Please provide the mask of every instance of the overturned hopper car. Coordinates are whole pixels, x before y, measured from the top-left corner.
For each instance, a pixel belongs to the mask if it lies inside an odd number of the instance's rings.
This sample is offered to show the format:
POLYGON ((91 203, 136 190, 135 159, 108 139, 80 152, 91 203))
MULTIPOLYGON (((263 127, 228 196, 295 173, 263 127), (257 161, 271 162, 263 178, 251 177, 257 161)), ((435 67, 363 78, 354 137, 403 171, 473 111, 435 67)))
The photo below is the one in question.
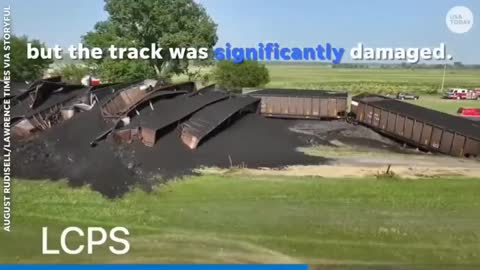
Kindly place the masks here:
POLYGON ((187 82, 178 84, 166 85, 157 85, 157 80, 145 80, 139 83, 127 86, 126 88, 116 92, 111 95, 108 100, 107 100, 101 104, 103 117, 109 119, 113 119, 120 118, 124 116, 141 103, 146 100, 150 99, 155 95, 161 96, 163 92, 171 92, 178 91, 179 94, 187 92, 193 92, 195 89, 195 84, 192 82, 187 82))
POLYGON ((180 95, 171 99, 165 100, 160 100, 152 105, 152 107, 148 106, 140 110, 139 114, 133 118, 131 123, 127 127, 115 130, 113 134, 113 139, 118 142, 130 142, 137 138, 141 140, 146 146, 153 147, 157 140, 164 134, 170 131, 170 128, 200 110, 209 105, 229 97, 227 93, 221 92, 206 92, 204 93, 194 93, 186 95, 180 95))
POLYGON ((250 96, 256 97, 261 99, 260 108, 260 113, 267 117, 289 118, 310 119, 331 119, 346 117, 348 93, 344 92, 317 90, 283 89, 265 89, 249 93, 250 96))
POLYGON ((233 96, 229 98, 215 103, 202 109, 191 116, 190 119, 182 124, 181 141, 191 149, 196 149, 200 143, 217 130, 218 130, 227 123, 235 121, 235 116, 238 117, 245 113, 254 112, 257 110, 257 106, 259 99, 247 96, 239 96, 237 97, 233 96))
POLYGON ((34 98, 25 98, 17 103, 12 109, 12 132, 15 137, 27 137, 33 133, 48 129, 62 121, 66 120, 72 117, 74 113, 69 113, 68 108, 77 105, 84 105, 88 107, 90 103, 89 92, 89 88, 79 85, 70 85, 62 84, 45 86, 43 83, 41 86, 30 92, 29 96, 34 98))
POLYGON ((370 127, 386 135, 422 149, 454 156, 463 157, 480 157, 480 123, 422 107, 382 96, 376 95, 360 95, 352 98, 351 109, 356 121, 362 124, 370 127))

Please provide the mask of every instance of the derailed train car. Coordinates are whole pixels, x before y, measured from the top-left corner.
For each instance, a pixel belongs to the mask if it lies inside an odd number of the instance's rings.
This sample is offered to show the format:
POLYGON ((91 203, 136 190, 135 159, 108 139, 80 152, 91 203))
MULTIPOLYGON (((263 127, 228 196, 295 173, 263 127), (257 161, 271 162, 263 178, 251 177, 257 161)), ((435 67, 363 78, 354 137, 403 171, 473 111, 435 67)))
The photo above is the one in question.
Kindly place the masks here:
POLYGON ((215 103, 197 112, 181 125, 181 141, 191 149, 196 149, 200 143, 217 130, 221 129, 226 124, 235 120, 235 116, 240 117, 246 113, 256 112, 259 99, 247 96, 230 96, 229 98, 215 103))
POLYGON ((172 92, 178 91, 179 93, 192 92, 195 90, 195 84, 192 82, 188 82, 176 84, 162 85, 156 80, 147 79, 145 80, 128 86, 123 89, 114 93, 105 101, 101 105, 103 118, 114 119, 125 116, 133 109, 145 101, 153 98, 156 96, 160 96, 166 92, 172 92))
POLYGON ((346 116, 347 108, 348 93, 335 91, 315 90, 287 89, 265 89, 249 93, 249 95, 261 99, 260 108, 260 113, 267 117, 289 118, 310 119, 331 119, 342 118, 346 116))
POLYGON ((425 150, 461 157, 480 157, 480 123, 422 107, 408 103, 377 95, 360 95, 352 98, 351 111, 357 122, 372 128, 386 135, 415 146, 425 150))

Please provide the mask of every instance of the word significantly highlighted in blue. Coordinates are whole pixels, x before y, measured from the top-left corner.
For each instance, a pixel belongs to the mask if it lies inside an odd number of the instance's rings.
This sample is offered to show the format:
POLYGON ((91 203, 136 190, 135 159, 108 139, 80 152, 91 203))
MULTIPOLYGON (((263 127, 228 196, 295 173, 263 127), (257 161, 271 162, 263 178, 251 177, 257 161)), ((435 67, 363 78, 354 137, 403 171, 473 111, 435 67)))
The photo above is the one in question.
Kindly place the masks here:
POLYGON ((344 48, 334 46, 330 43, 322 44, 318 44, 313 47, 283 47, 276 43, 268 42, 270 43, 260 43, 255 47, 250 47, 246 48, 242 47, 232 47, 231 43, 226 43, 224 47, 219 47, 214 49, 214 60, 230 60, 236 63, 240 63, 246 60, 265 61, 263 60, 296 61, 326 61, 335 64, 339 64, 342 60, 345 50, 344 48))
POLYGON ((0 265, 0 270, 49 270, 53 269, 84 270, 308 270, 308 265, 235 265, 223 265, 219 264, 213 265, 153 265, 133 264, 131 265, 0 265))

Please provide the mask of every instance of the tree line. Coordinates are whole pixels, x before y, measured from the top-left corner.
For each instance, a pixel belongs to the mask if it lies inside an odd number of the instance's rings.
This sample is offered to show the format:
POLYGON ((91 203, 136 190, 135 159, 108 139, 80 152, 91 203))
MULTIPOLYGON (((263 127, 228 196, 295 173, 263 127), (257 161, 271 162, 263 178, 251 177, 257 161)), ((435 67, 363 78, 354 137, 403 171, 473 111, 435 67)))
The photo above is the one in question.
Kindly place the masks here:
MULTIPOLYGON (((103 82, 119 82, 150 78, 155 78, 168 81, 175 75, 186 75, 191 79, 213 80, 220 84, 233 89, 244 87, 253 87, 266 84, 269 80, 268 71, 264 65, 257 62, 248 62, 232 65, 228 63, 217 63, 214 69, 208 68, 204 70, 200 68, 214 64, 212 60, 198 60, 172 59, 168 53, 168 48, 213 48, 217 41, 217 25, 207 13, 203 6, 192 0, 105 0, 105 9, 109 15, 108 19, 97 23, 92 30, 81 37, 82 42, 85 47, 107 48, 112 45, 119 47, 150 47, 153 42, 166 50, 161 59, 154 59, 144 60, 140 59, 116 60, 107 57, 100 59, 90 59, 80 63, 71 63, 57 68, 54 72, 73 82, 79 82, 82 77, 88 74, 99 76, 103 82)), ((13 36, 11 40, 12 44, 11 60, 12 66, 11 71, 13 80, 22 81, 31 81, 42 77, 54 61, 43 59, 27 59, 26 49, 28 43, 37 48, 46 47, 40 40, 32 40, 25 36, 19 37, 13 36)))

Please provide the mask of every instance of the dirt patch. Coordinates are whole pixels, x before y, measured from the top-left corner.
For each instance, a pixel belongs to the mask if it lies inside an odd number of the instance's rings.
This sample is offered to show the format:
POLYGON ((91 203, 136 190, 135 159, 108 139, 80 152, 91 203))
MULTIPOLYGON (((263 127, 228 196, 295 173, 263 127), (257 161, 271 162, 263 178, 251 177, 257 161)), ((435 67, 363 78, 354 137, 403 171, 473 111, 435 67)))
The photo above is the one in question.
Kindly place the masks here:
MULTIPOLYGON (((299 177, 315 176, 329 178, 356 178, 382 176, 386 171, 389 165, 383 164, 370 164, 361 166, 353 164, 336 164, 332 165, 305 165, 291 166, 281 169, 262 168, 256 169, 245 168, 243 169, 232 170, 217 168, 206 168, 198 171, 202 173, 219 174, 235 174, 259 176, 301 176, 299 177)), ((460 166, 446 167, 426 165, 425 164, 417 165, 392 165, 389 170, 396 176, 404 178, 412 179, 428 177, 469 177, 476 178, 480 177, 480 168, 472 166, 460 166)))
POLYGON ((293 131, 315 137, 316 138, 312 143, 321 145, 334 147, 349 146, 357 148, 361 147, 373 150, 382 149, 390 152, 407 153, 413 154, 416 153, 413 148, 406 147, 404 144, 388 138, 378 133, 373 130, 361 125, 352 124, 342 120, 322 121, 316 121, 298 120, 291 123, 290 129, 293 131))

